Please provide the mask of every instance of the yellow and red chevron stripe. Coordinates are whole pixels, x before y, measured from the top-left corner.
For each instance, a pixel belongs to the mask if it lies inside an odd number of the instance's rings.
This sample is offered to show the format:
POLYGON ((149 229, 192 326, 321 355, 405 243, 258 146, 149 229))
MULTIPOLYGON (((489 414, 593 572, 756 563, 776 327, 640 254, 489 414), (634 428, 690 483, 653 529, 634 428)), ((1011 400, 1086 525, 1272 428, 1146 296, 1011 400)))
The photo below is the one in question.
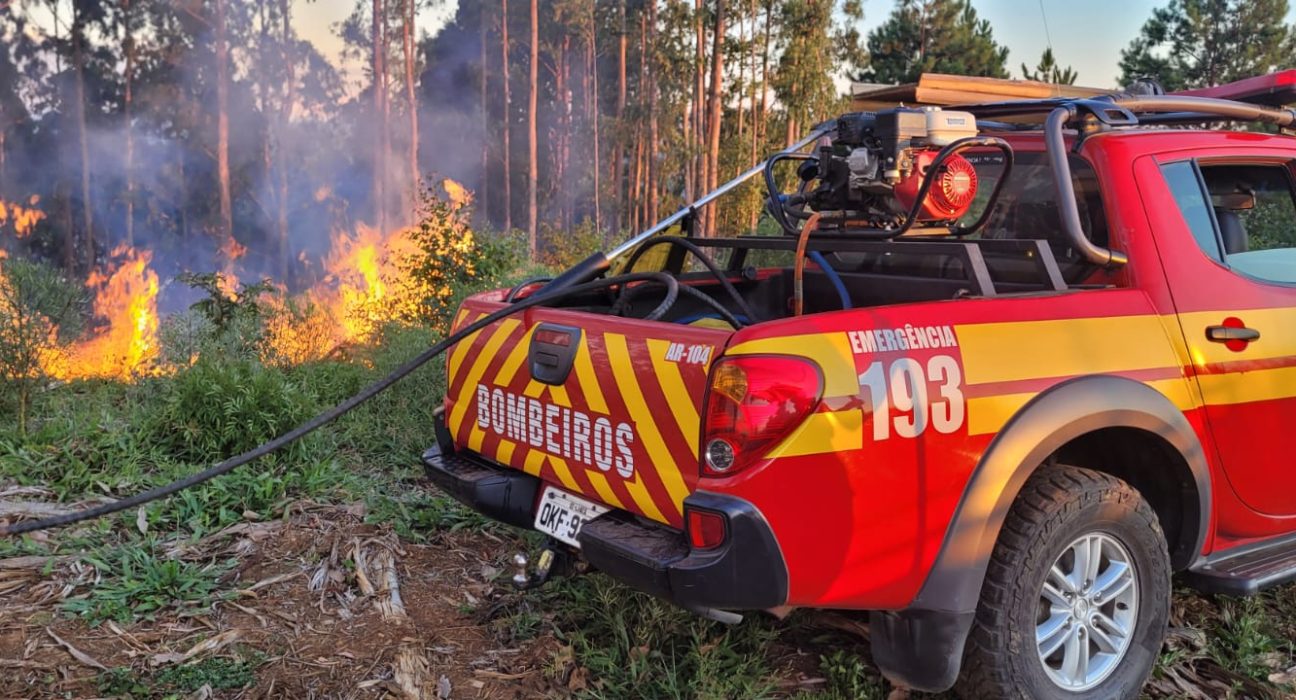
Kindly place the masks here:
MULTIPOLYGON (((447 368, 450 400, 446 423, 457 443, 501 463, 531 473, 571 491, 676 527, 682 523, 682 502, 696 483, 701 398, 704 393, 708 364, 668 361, 669 346, 679 340, 624 332, 602 332, 593 328, 581 334, 570 376, 563 386, 550 386, 533 380, 525 366, 536 318, 529 318, 531 325, 504 320, 468 338, 451 353, 447 368), (478 385, 499 388, 552 405, 628 421, 634 428, 634 470, 629 479, 546 451, 540 446, 512 440, 478 423, 474 406, 478 385)), ((685 329, 692 340, 709 341, 716 352, 727 333, 703 329, 685 329)), ((476 320, 480 312, 463 317, 476 320)))

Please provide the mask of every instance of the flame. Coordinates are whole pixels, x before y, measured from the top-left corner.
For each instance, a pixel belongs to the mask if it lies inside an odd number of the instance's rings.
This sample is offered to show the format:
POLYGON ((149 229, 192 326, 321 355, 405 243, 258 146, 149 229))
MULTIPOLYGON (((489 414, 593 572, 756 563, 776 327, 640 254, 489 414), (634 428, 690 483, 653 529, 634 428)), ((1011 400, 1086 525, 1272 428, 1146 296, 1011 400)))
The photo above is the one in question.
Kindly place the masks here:
POLYGON ((229 299, 234 300, 238 298, 238 291, 241 284, 239 277, 227 269, 227 271, 221 273, 217 279, 217 285, 221 292, 229 299))
POLYGON ((454 208, 458 209, 463 207, 470 203, 472 196, 471 192, 459 183, 451 179, 447 178, 442 181, 442 186, 448 197, 450 202, 454 208))
POLYGON ((157 275, 150 269, 151 253, 121 246, 111 253, 111 259, 122 261, 113 271, 93 271, 85 285, 94 291, 93 311, 96 319, 105 324, 90 337, 69 347, 47 366, 46 372, 59 379, 103 378, 129 381, 143 375, 157 373, 159 320, 156 306, 159 284, 157 275))
MULTIPOLYGON (((292 302, 281 300, 274 302, 266 330, 271 359, 283 363, 297 363, 324 358, 346 347, 372 342, 385 325, 396 320, 419 317, 419 295, 430 293, 446 298, 454 292, 447 284, 433 289, 415 280, 401 263, 417 252, 418 246, 413 235, 418 229, 405 227, 387 234, 360 223, 354 232, 342 231, 333 234, 329 256, 323 261, 326 274, 320 283, 292 302)), ((460 258, 475 246, 470 231, 459 219, 460 213, 471 201, 472 193, 454 180, 444 179, 441 184, 448 198, 450 225, 461 228, 451 250, 440 251, 450 259, 460 258)))
POLYGON ((40 200, 39 195, 32 195, 29 199, 27 206, 15 203, 7 203, 0 199, 0 226, 5 226, 11 219, 17 238, 23 238, 30 234, 37 223, 44 219, 46 215, 40 210, 36 208, 40 200))
POLYGON ((406 306, 396 291, 407 285, 406 274, 398 264, 401 258, 413 245, 409 237, 410 229, 401 229, 385 236, 375 228, 360 224, 354 234, 345 231, 334 234, 330 253, 324 262, 326 277, 291 305, 280 302, 266 330, 272 354, 279 362, 296 363, 323 358, 340 348, 371 342, 384 325, 400 317, 406 306))
POLYGON ((224 239, 220 247, 220 252, 224 259, 228 261, 233 261, 242 258, 247 252, 247 248, 238 242, 232 235, 224 239))
MULTIPOLYGON (((405 264, 413 254, 425 254, 427 221, 418 228, 404 228, 387 233, 362 224, 353 231, 337 231, 332 237, 330 254, 324 259, 325 276, 302 295, 289 296, 283 286, 259 300, 270 312, 264 315, 268 362, 296 364, 344 353, 349 347, 373 342, 386 324, 420 317, 421 300, 431 297, 443 303, 455 293, 447 279, 416 279, 405 264)), ((61 347, 57 342, 57 327, 50 323, 49 345, 38 358, 45 375, 64 380, 95 378, 128 381, 172 369, 161 365, 157 304, 159 278, 151 268, 152 252, 121 246, 111 252, 109 267, 92 272, 85 285, 93 292, 94 329, 85 339, 61 347)), ((471 265, 464 257, 475 245, 461 213, 472 201, 472 193, 452 179, 442 181, 449 207, 442 205, 435 254, 444 265, 471 265)), ((230 299, 238 300, 239 278, 233 274, 234 261, 247 250, 230 237, 220 246, 225 262, 218 289, 230 299)), ((28 229, 44 215, 37 211, 0 204, 0 224, 13 218, 28 229)), ((0 273, 0 304, 4 303, 7 278, 0 273)), ((8 254, 0 249, 0 261, 8 254)))

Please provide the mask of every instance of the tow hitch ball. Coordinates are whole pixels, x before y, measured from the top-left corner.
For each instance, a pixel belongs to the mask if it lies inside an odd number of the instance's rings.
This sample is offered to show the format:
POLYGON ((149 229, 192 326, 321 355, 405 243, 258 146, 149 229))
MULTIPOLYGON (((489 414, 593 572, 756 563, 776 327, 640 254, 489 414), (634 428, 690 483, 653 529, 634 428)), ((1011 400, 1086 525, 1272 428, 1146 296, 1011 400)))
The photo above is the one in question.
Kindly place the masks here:
POLYGON ((539 555, 534 570, 528 571, 530 564, 527 556, 523 553, 516 553, 512 560, 513 571, 512 583, 519 590, 525 590, 538 587, 548 581, 558 554, 553 547, 547 546, 539 555))

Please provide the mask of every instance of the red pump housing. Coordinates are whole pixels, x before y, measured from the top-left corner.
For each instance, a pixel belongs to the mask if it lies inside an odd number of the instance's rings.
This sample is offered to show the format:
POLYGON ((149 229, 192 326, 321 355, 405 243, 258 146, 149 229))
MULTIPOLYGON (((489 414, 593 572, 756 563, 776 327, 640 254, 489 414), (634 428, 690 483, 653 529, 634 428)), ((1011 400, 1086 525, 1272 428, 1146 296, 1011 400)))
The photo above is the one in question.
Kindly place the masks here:
MULTIPOLYGON (((917 220, 921 222, 946 221, 958 219, 966 213, 976 197, 978 186, 978 177, 974 166, 962 156, 956 154, 946 159, 920 208, 917 220)), ((932 150, 925 150, 914 153, 914 166, 906 177, 895 186, 894 192, 898 202, 905 211, 912 210, 922 184, 939 152, 932 150)))

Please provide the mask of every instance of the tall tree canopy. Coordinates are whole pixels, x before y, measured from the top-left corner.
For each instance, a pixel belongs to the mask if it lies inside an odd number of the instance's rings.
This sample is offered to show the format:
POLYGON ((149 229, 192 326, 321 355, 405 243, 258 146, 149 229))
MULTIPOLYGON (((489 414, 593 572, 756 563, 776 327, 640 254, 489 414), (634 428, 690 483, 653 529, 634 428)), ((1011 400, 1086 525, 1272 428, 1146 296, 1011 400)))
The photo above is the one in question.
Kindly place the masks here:
POLYGON ((1071 66, 1061 67, 1057 62, 1051 47, 1045 49, 1037 66, 1032 71, 1024 62, 1021 66, 1022 77, 1027 80, 1039 81, 1057 84, 1072 85, 1076 82, 1078 75, 1071 66))
POLYGON ((1284 23, 1289 7, 1288 0, 1172 0, 1168 5, 1155 9, 1137 36, 1120 55, 1121 83, 1127 85, 1140 78, 1153 78, 1168 90, 1212 86, 1296 65, 1296 34, 1284 23))
POLYGON ((869 67, 861 74, 866 81, 890 84, 913 82, 925 71, 984 77, 1007 78, 1008 48, 996 43, 989 20, 980 19, 969 0, 901 0, 886 21, 868 35, 869 67))

